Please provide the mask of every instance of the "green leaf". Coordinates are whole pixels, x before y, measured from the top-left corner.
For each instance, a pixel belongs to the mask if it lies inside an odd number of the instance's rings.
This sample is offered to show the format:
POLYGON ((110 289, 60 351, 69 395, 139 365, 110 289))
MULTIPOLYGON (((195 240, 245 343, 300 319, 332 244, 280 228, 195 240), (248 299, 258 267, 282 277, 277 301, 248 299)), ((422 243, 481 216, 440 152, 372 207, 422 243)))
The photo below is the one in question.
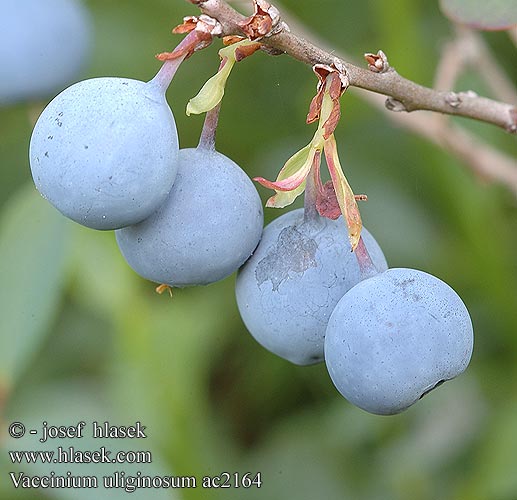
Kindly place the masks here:
POLYGON ((454 22, 460 23, 479 30, 505 30, 517 24, 517 2, 514 0, 440 0, 440 5, 441 9, 446 16, 454 22))
POLYGON ((2 333, 0 337, 0 383, 8 390, 30 361, 31 357, 39 347, 57 310, 65 276, 65 266, 68 249, 70 223, 41 197, 32 186, 22 189, 5 207, 0 224, 0 315, 2 323, 2 333))

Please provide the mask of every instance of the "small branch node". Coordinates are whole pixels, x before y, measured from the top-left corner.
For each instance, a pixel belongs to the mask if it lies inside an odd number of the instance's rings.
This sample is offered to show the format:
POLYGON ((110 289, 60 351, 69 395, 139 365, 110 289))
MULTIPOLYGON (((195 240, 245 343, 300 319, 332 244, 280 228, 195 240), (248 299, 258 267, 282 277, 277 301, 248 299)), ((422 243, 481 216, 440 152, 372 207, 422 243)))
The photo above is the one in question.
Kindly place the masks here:
POLYGON ((373 72, 378 73, 384 73, 390 70, 390 66, 386 54, 382 50, 378 50, 377 54, 369 53, 364 54, 364 58, 368 63, 368 69, 373 72))
POLYGON ((444 99, 447 104, 453 108, 458 108, 460 107, 462 103, 462 99, 460 95, 458 93, 454 92, 450 92, 446 94, 444 99))
POLYGON ((291 32, 291 30, 288 24, 284 21, 280 21, 279 26, 282 28, 278 31, 281 31, 289 33, 291 32))
POLYGON ((469 98, 478 98, 479 96, 475 91, 469 90, 458 94, 461 96, 465 96, 469 98))
POLYGON ((406 105, 402 102, 398 100, 391 97, 388 97, 385 102, 385 107, 389 110, 395 112, 404 112, 408 111, 406 105))

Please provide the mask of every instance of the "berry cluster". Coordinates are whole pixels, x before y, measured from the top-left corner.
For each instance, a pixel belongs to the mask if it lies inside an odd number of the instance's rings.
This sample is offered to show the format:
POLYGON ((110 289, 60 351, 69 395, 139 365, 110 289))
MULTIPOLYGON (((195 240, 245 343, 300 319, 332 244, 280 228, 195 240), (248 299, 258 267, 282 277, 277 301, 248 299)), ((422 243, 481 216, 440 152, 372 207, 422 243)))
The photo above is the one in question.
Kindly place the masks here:
POLYGON ((30 144, 30 163, 35 184, 42 195, 64 215, 85 226, 96 229, 116 229, 118 245, 128 262, 142 277, 164 284, 177 287, 212 283, 228 276, 247 260, 258 243, 263 228, 263 212, 260 198, 250 179, 235 163, 203 141, 196 149, 179 149, 175 121, 165 98, 165 86, 156 78, 147 83, 119 78, 97 78, 77 83, 64 91, 48 104, 35 125, 30 144))
POLYGON ((471 321, 463 302, 449 286, 429 274, 409 269, 389 269, 377 241, 362 227, 355 206, 355 199, 340 169, 333 133, 338 101, 347 84, 334 68, 320 68, 319 96, 311 110, 314 120, 320 118, 320 125, 311 143, 290 159, 275 182, 260 180, 277 191, 272 206, 286 206, 307 187, 305 209, 290 211, 263 229, 263 211, 259 195, 247 175, 233 161, 215 150, 215 133, 222 91, 221 80, 227 78, 237 50, 252 52, 257 44, 226 48, 220 72, 189 105, 191 110, 208 111, 199 145, 193 149, 179 149, 175 121, 164 95, 180 63, 206 42, 206 25, 200 32, 192 31, 167 59, 158 74, 148 83, 122 78, 96 78, 80 82, 64 90, 48 104, 35 125, 30 144, 30 163, 34 181, 41 194, 65 216, 91 229, 114 230, 120 250, 131 267, 144 278, 171 287, 205 285, 222 279, 240 269, 236 282, 237 303, 245 325, 257 341, 277 355, 301 365, 325 361, 334 384, 348 400, 371 413, 390 414, 404 410, 437 385, 458 375, 466 368, 472 352, 473 336, 471 321), (319 183, 319 162, 324 149, 334 185, 334 197, 323 198, 328 189, 319 183), (210 85, 219 93, 215 98, 210 85))
POLYGON ((440 384, 457 376, 465 370, 470 360, 473 346, 473 329, 467 309, 457 294, 444 282, 424 272, 405 268, 388 269, 383 253, 374 238, 363 228, 363 247, 352 254, 349 245, 345 244, 346 230, 341 220, 332 221, 301 209, 284 214, 266 227, 257 250, 238 273, 236 291, 239 311, 248 329, 257 341, 272 352, 296 364, 305 365, 324 360, 332 380, 339 391, 347 399, 364 410, 377 414, 394 414, 403 411, 440 384))

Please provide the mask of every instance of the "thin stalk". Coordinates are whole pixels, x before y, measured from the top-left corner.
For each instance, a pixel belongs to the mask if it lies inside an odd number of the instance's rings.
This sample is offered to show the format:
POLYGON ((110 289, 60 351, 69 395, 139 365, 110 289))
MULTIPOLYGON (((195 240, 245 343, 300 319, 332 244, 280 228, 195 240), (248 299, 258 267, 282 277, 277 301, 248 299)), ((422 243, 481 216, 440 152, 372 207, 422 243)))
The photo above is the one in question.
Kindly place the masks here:
POLYGON ((167 58, 156 75, 149 83, 158 85, 165 95, 165 93, 169 86, 177 70, 182 62, 196 50, 200 42, 198 33, 194 30, 187 34, 179 44, 175 48, 172 53, 168 54, 169 58, 167 58), (172 58, 169 56, 176 55, 178 56, 172 58))
POLYGON ((362 235, 354 252, 356 256, 359 266, 362 280, 372 277, 379 273, 379 272, 374 264, 363 240, 362 235))
POLYGON ((319 215, 317 211, 318 184, 319 178, 319 169, 321 158, 321 153, 319 150, 315 155, 310 171, 306 178, 306 183, 304 195, 304 221, 307 222, 317 219, 319 215))
POLYGON ((184 60, 187 55, 182 55, 177 58, 165 61, 162 65, 160 69, 153 79, 148 84, 156 84, 161 90, 165 94, 171 82, 179 67, 184 60))
POLYGON ((221 105, 220 101, 214 108, 207 112, 204 123, 199 142, 198 147, 200 149, 211 150, 211 151, 215 150, 215 145, 216 135, 220 111, 221 105))

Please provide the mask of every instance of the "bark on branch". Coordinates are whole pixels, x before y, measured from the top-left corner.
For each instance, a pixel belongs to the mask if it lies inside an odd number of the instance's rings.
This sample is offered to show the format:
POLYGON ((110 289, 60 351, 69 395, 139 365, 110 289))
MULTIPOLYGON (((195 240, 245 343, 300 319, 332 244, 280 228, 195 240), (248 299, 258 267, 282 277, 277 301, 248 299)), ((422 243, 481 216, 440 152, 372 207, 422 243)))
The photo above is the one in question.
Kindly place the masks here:
MULTIPOLYGON (((327 64, 338 63, 346 69, 350 81, 350 85, 387 96, 387 108, 393 111, 405 111, 426 110, 469 118, 495 125, 513 134, 517 134, 517 106, 478 96, 472 92, 456 92, 436 90, 422 86, 401 76, 392 68, 384 72, 375 72, 352 64, 316 46, 293 32, 286 27, 278 33, 260 40, 262 44, 277 53, 284 53, 306 64, 327 64)), ((223 29, 223 35, 243 35, 240 25, 246 17, 234 10, 225 0, 188 0, 192 3, 197 4, 203 13, 218 20, 223 29)))

